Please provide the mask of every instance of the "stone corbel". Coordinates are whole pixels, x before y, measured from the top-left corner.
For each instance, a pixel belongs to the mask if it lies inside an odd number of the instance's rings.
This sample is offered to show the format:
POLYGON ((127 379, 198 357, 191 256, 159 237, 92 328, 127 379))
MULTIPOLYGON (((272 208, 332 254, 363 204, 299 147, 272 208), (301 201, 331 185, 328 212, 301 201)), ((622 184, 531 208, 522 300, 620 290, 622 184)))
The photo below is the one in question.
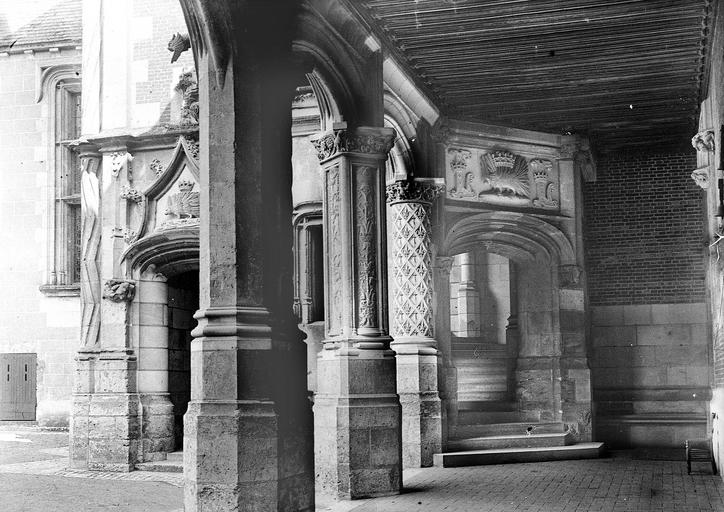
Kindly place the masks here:
POLYGON ((695 182, 698 186, 705 190, 709 188, 710 180, 709 172, 708 167, 703 167, 694 170, 691 174, 691 177, 695 182))
POLYGON ((577 140, 569 141, 562 144, 560 148, 560 158, 565 159, 570 159, 574 160, 574 164, 576 169, 586 182, 595 182, 597 178, 597 164, 589 141, 585 139, 579 139, 576 137, 577 140))
POLYGON ((704 152, 715 152, 715 138, 713 130, 705 130, 696 134, 692 139, 692 145, 697 151, 704 152))
POLYGON ((135 294, 135 282, 131 280, 115 279, 111 279, 104 282, 103 294, 103 298, 115 302, 130 302, 133 298, 135 294))

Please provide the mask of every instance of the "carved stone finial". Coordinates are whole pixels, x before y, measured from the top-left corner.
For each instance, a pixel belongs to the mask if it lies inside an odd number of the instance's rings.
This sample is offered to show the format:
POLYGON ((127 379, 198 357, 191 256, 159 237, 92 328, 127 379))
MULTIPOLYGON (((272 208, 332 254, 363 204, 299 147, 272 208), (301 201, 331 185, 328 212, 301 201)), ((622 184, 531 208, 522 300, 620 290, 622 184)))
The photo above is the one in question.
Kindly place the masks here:
POLYGON ((181 74, 176 90, 180 91, 183 97, 183 101, 181 110, 182 124, 198 124, 199 110, 199 94, 198 85, 192 70, 181 74))
POLYGON ((444 185, 440 184, 410 180, 400 180, 391 184, 386 187, 386 199, 389 204, 401 202, 418 202, 430 205, 441 192, 444 191, 444 185))
POLYGON ((191 45, 190 42, 190 38, 188 34, 175 33, 171 38, 167 46, 169 51, 173 52, 171 63, 176 62, 182 53, 190 49, 191 45))
POLYGON ((705 167, 696 169, 691 173, 691 177, 699 187, 706 190, 709 186, 710 180, 708 168, 705 167))
POLYGON ((133 298, 135 294, 135 281, 116 279, 110 279, 104 283, 103 294, 103 298, 115 302, 130 302, 133 298))
POLYGON ((711 130, 705 130, 696 134, 692 139, 692 145, 697 151, 706 152, 715 152, 715 141, 714 132, 711 130))

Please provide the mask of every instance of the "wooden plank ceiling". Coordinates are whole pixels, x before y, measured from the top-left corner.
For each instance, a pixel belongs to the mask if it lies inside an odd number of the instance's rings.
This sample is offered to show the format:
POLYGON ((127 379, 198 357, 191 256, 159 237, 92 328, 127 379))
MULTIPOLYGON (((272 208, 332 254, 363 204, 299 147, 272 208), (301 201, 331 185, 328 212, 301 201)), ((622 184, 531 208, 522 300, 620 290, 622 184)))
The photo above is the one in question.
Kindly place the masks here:
POLYGON ((361 15, 412 72, 422 89, 429 93, 448 117, 556 133, 575 133, 589 135, 599 150, 686 144, 695 132, 701 83, 705 74, 709 26, 712 16, 711 0, 365 0, 352 2, 361 15))

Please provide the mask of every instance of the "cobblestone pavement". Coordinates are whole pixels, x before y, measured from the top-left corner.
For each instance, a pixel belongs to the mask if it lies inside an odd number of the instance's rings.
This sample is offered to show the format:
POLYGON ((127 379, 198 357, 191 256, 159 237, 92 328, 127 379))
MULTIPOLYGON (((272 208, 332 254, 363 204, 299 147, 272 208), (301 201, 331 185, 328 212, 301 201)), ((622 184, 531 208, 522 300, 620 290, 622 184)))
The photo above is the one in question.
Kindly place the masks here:
POLYGON ((81 512, 181 512, 183 508, 182 474, 141 472, 124 473, 104 472, 91 472, 67 468, 68 454, 68 432, 42 432, 36 428, 13 428, 0 424, 0 512, 66 511, 81 512))
MULTIPOLYGON (((685 461, 634 460, 629 452, 622 452, 606 459, 439 469, 433 468, 405 472, 405 492, 398 496, 350 502, 330 502, 318 497, 317 510, 332 512, 435 512, 439 511, 490 512, 524 511, 529 512, 675 512, 724 511, 724 484, 720 477, 711 475, 707 464, 696 465, 694 473, 687 475, 685 461)), ((0 512, 64 511, 85 512, 115 511, 130 512, 180 512, 182 508, 182 476, 177 474, 142 472, 123 473, 95 472, 67 469, 68 433, 41 432, 36 429, 9 430, 0 425, 0 512)))

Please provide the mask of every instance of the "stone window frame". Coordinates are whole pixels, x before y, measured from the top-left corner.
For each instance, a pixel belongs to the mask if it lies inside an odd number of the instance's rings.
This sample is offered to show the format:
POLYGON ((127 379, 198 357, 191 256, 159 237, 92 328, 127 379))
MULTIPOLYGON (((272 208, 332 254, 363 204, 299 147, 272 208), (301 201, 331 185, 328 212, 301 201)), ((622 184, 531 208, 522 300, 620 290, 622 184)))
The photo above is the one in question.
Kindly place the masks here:
POLYGON ((78 266, 80 259, 80 249, 79 242, 81 222, 80 203, 80 161, 74 143, 80 136, 81 121, 80 112, 81 91, 80 64, 72 63, 64 63, 38 69, 37 95, 36 101, 44 103, 43 110, 46 123, 48 193, 47 242, 47 264, 44 282, 38 289, 47 296, 80 296, 80 274, 78 266))

